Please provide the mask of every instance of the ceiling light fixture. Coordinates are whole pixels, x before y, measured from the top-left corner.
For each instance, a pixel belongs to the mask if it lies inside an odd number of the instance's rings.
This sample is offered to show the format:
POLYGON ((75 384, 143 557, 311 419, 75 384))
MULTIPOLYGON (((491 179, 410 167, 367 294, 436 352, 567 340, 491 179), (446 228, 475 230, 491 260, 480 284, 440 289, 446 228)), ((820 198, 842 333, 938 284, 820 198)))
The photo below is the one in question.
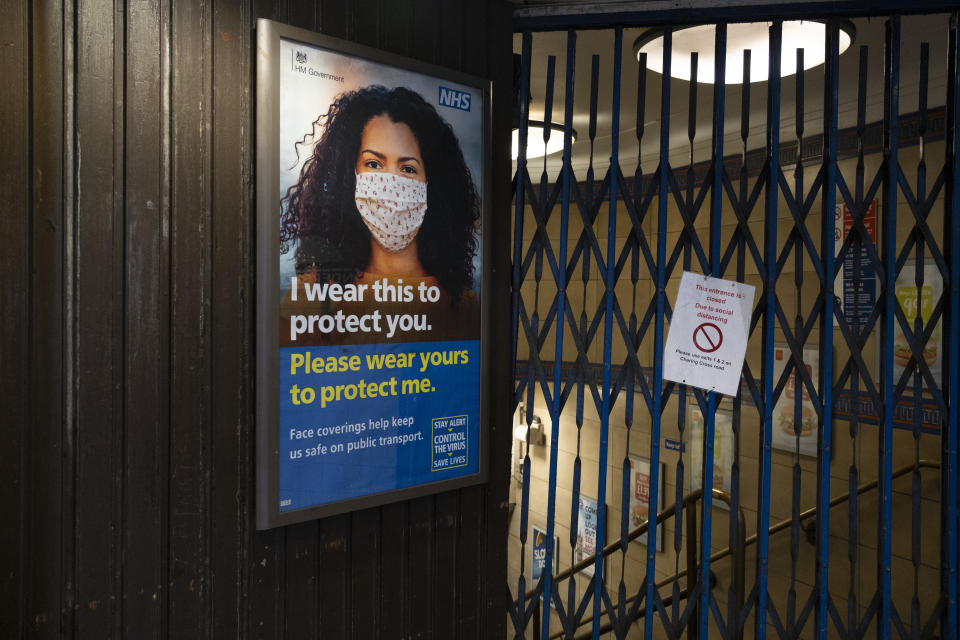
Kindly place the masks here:
MULTIPOLYGON (((725 62, 725 84, 743 84, 744 50, 749 49, 751 53, 749 79, 751 83, 768 80, 770 22, 732 23, 727 26, 727 52, 725 62)), ((714 84, 714 25, 700 25, 674 30, 672 34, 672 57, 670 75, 675 78, 690 81, 690 60, 692 52, 698 52, 697 83, 714 84)), ((825 38, 826 26, 823 22, 804 20, 782 22, 781 78, 797 73, 797 49, 804 49, 803 65, 805 70, 823 64, 825 60, 825 38)), ((646 53, 646 68, 663 74, 663 28, 649 29, 636 39, 633 46, 634 53, 639 61, 641 53, 646 53)), ((854 25, 847 21, 839 21, 839 50, 841 54, 852 45, 856 34, 854 25)))
MULTIPOLYGON (((564 129, 563 125, 555 123, 549 125, 550 135, 548 141, 544 144, 544 123, 540 121, 528 120, 528 125, 526 159, 530 159, 558 152, 563 149, 564 129)), ((519 129, 514 128, 512 134, 512 158, 517 159, 519 152, 519 129)), ((571 129, 571 144, 576 140, 577 132, 571 129)))

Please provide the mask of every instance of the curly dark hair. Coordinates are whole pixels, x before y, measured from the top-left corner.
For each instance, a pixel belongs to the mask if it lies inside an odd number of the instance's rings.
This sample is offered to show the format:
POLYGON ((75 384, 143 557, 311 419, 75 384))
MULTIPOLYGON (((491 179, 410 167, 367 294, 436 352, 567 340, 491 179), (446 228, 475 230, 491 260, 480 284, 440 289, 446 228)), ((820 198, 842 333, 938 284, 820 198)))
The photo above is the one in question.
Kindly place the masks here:
MULTIPOLYGON (((477 251, 475 232, 480 216, 480 200, 456 136, 449 124, 417 93, 407 88, 372 85, 338 95, 326 114, 314 121, 313 131, 324 130, 301 171, 297 182, 289 188, 281 202, 280 251, 287 252, 294 241, 298 242, 295 258, 298 274, 315 268, 318 278, 325 280, 350 281, 369 264, 371 249, 371 236, 355 205, 355 169, 363 130, 367 122, 376 116, 387 115, 392 121, 408 125, 418 142, 427 178, 427 212, 417 236, 418 257, 426 273, 435 277, 456 306, 464 289, 472 285, 473 259, 477 251)), ((304 144, 313 134, 309 134, 298 144, 304 144)))

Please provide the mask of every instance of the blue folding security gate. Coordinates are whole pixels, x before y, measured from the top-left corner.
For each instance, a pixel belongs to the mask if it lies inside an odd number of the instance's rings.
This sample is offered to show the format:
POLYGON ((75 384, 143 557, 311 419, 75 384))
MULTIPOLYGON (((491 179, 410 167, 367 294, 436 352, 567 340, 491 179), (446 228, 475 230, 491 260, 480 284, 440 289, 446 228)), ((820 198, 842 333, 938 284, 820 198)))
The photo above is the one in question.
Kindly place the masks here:
MULTIPOLYGON (((857 62, 842 81, 856 112, 855 125, 841 130, 838 112, 841 91, 840 20, 826 18, 824 66, 781 78, 782 21, 770 22, 764 142, 750 149, 752 87, 748 79, 733 93, 725 87, 728 23, 714 24, 713 85, 670 80, 672 27, 663 29, 663 76, 647 71, 645 58, 624 60, 624 26, 613 27, 609 56, 592 56, 588 71, 576 69, 578 30, 566 32, 563 70, 552 55, 535 60, 533 27, 520 33, 519 100, 513 243, 513 348, 519 425, 530 427, 537 413, 546 413, 547 441, 541 459, 531 455, 531 428, 519 445, 515 524, 520 563, 506 589, 511 637, 929 638, 958 638, 958 379, 960 320, 960 58, 958 14, 943 15, 944 49, 921 43, 917 68, 901 68, 903 17, 885 15, 882 67, 871 65, 867 46, 853 46, 843 55, 857 62), (690 271, 758 285, 740 391, 719 413, 720 395, 663 380, 663 348, 680 271, 690 271), (790 391, 795 451, 774 451, 775 407, 790 387, 804 389, 815 411, 816 456, 801 456, 801 392, 790 391), (531 119, 562 124, 535 135, 563 137, 562 163, 551 172, 526 156, 531 119), (647 529, 631 523, 630 452, 640 451, 649 462, 647 529), (687 92, 689 162, 671 165, 671 86, 687 92), (589 474, 596 474, 596 555, 582 556, 581 496, 589 474), (572 162, 576 95, 589 95, 587 171, 572 162), (698 91, 713 91, 709 157, 696 162, 698 91), (726 492, 714 486, 718 415, 733 431, 726 492), (545 544, 545 571, 531 581, 532 525, 560 544, 545 544), (946 67, 945 101, 929 105, 931 56, 946 67), (741 110, 740 144, 724 149, 727 106, 741 110), (609 163, 593 156, 599 122, 609 122, 609 163), (622 105, 621 84, 628 73, 636 76, 636 103, 622 105), (610 111, 600 113, 602 65, 609 65, 610 111), (714 542, 719 502, 725 503, 726 545, 714 542), (812 109, 805 97, 812 81, 823 82, 823 101, 812 109), (868 101, 882 91, 883 118, 868 122, 868 101), (911 104, 901 103, 901 81, 908 75, 917 97, 911 104), (643 160, 640 148, 659 135, 657 161, 643 160), (673 526, 662 555, 657 512, 673 526), (694 411, 703 415, 702 438, 687 432, 694 411), (843 304, 862 306, 855 314, 840 308, 844 283, 856 294, 843 304), (621 126, 636 136, 628 156, 621 152, 621 126), (848 230, 836 234, 837 211, 846 208, 848 230), (543 464, 544 491, 535 490, 534 464, 543 464), (587 438, 597 441, 595 461, 582 457, 587 438), (648 113, 647 99, 658 91, 659 113, 648 113), (785 105, 795 125, 781 127, 785 105), (912 461, 895 470, 895 453, 912 461), (815 112, 818 132, 804 132, 815 112), (902 552, 893 553, 894 540, 905 539, 902 552), (790 517, 778 521, 773 511, 786 509, 790 517), (894 502, 907 509, 894 520, 894 502), (690 487, 696 472, 703 491, 690 487), (652 118, 660 131, 644 130, 652 118)), ((692 55, 689 77, 698 77, 697 55, 692 55)), ((746 52, 742 72, 749 79, 751 55, 746 52)))

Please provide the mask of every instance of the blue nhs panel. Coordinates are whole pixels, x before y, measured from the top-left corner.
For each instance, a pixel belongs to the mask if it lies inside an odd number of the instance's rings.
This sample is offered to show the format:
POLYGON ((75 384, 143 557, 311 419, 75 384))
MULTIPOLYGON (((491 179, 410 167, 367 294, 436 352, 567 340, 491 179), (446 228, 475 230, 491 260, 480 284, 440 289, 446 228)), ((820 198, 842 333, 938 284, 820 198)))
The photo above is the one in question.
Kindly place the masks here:
POLYGON ((279 387, 279 500, 282 513, 479 473, 479 340, 468 341, 280 348, 279 387))

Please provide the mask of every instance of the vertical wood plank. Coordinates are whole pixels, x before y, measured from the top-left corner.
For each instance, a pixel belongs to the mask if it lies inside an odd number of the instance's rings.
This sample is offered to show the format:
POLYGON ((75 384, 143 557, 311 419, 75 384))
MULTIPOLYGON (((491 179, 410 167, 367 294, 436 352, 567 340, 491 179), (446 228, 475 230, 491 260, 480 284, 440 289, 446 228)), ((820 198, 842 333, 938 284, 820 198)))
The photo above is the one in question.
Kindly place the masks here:
MULTIPOLYGON (((485 524, 484 487, 470 487, 460 491, 456 537, 457 547, 454 562, 457 578, 456 619, 456 634, 458 638, 467 639, 481 638, 484 625, 481 572, 471 569, 475 567, 491 568, 483 562, 482 540, 485 524)), ((462 32, 464 39, 464 54, 461 59, 461 70, 476 75, 486 75, 486 57, 489 53, 489 5, 485 3, 465 3, 463 10, 462 32)), ((494 456, 491 449, 489 459, 492 463, 494 456)), ((509 199, 504 209, 509 211, 509 199)), ((506 584, 505 574, 501 583, 506 584)), ((505 272, 509 272, 508 264, 505 272)))
POLYGON ((349 615, 352 603, 349 575, 350 571, 349 558, 350 514, 343 514, 324 519, 319 522, 320 530, 319 603, 320 632, 318 637, 345 640, 351 637, 349 631, 349 615))
POLYGON ((251 476, 252 427, 251 362, 253 328, 250 301, 253 281, 252 256, 254 215, 252 184, 252 104, 244 83, 229 78, 251 78, 251 37, 250 6, 245 2, 214 0, 212 53, 217 68, 231 73, 213 73, 212 92, 213 127, 212 140, 212 326, 212 408, 210 515, 210 587, 211 627, 216 637, 243 637, 242 612, 246 605, 246 565, 253 511, 249 502, 254 493, 246 479, 251 476))
POLYGON ((456 604, 452 611, 456 625, 455 633, 450 635, 464 640, 481 638, 482 616, 482 604, 481 577, 483 572, 477 569, 484 566, 489 571, 488 566, 483 563, 481 554, 484 525, 483 487, 470 487, 459 491, 459 504, 456 540, 456 553, 451 565, 456 568, 456 604))
MULTIPOLYGON (((440 5, 439 27, 434 36, 438 46, 437 64, 456 69, 461 69, 462 51, 465 45, 464 40, 466 31, 469 27, 463 22, 462 9, 464 3, 445 2, 440 5)), ((472 28, 476 28, 475 24, 472 28)))
POLYGON ((389 626, 392 622, 379 618, 380 609, 375 604, 380 593, 381 584, 379 572, 380 546, 381 537, 380 508, 373 508, 355 512, 351 516, 350 572, 349 579, 352 585, 352 620, 351 637, 357 639, 376 638, 379 630, 385 626, 389 626))
POLYGON ((353 27, 352 33, 348 33, 348 38, 358 43, 373 47, 379 47, 380 30, 379 26, 380 20, 380 3, 376 0, 354 0, 353 17, 352 23, 353 27))
POLYGON ((169 219, 166 108, 168 95, 165 80, 167 69, 163 54, 169 32, 167 6, 158 0, 132 0, 127 7, 126 111, 125 134, 128 158, 124 180, 127 247, 134 248, 126 253, 125 319, 124 486, 123 550, 124 558, 122 614, 124 638, 166 638, 167 567, 168 405, 169 384, 168 354, 169 219))
MULTIPOLYGON (((482 560, 482 536, 484 528, 484 491, 482 487, 470 487, 460 491, 455 531, 456 549, 450 565, 456 567, 456 600, 451 611, 455 611, 455 636, 462 639, 483 637, 482 596, 480 572, 471 568, 478 567, 488 567, 482 560)), ((460 70, 479 76, 485 74, 489 43, 488 39, 488 5, 484 3, 465 3, 463 7, 461 31, 464 39, 464 53, 460 61, 460 70)), ((509 212, 509 199, 504 207, 509 212)), ((506 584, 506 575, 501 582, 506 584)))
POLYGON ((285 527, 286 540, 285 547, 286 560, 284 586, 284 614, 283 623, 287 632, 306 637, 314 637, 318 635, 318 613, 317 609, 318 593, 318 524, 314 522, 306 522, 285 527))
POLYGON ((210 5, 205 1, 172 4, 172 127, 171 258, 170 435, 169 632, 173 637, 202 638, 209 634, 209 519, 211 391, 211 292, 213 276, 211 269, 210 143, 211 107, 210 5))
POLYGON ((288 24, 298 27, 311 30, 315 29, 318 8, 313 1, 291 2, 288 7, 287 14, 284 21, 288 24))
MULTIPOLYGON (((284 612, 285 564, 284 560, 285 534, 283 528, 261 531, 254 531, 248 518, 247 524, 249 533, 248 550, 245 560, 248 568, 247 591, 246 626, 251 638, 278 639, 283 638, 284 629, 282 623, 284 612)), ((248 474, 246 480, 248 491, 245 496, 245 507, 250 513, 254 507, 253 459, 254 431, 252 425, 246 436, 248 474)), ((252 13, 252 22, 255 26, 257 18, 278 19, 280 12, 280 0, 253 0, 252 13)), ((250 304, 254 298, 252 280, 246 292, 246 304, 250 304)), ((253 159, 248 158, 248 171, 253 171, 253 159)), ((254 228, 251 220, 251 235, 254 228)), ((252 248, 252 239, 248 247, 252 248)), ((253 201, 248 204, 253 207, 253 201)))
POLYGON ((438 53, 438 39, 436 35, 439 29, 439 19, 441 12, 442 0, 417 0, 416 16, 410 25, 410 39, 409 55, 414 58, 436 64, 438 53))
POLYGON ((319 15, 319 23, 318 30, 323 33, 330 36, 346 39, 348 36, 349 2, 342 0, 317 0, 320 4, 319 15))
POLYGON ((459 532, 458 523, 460 505, 458 491, 448 491, 435 496, 434 538, 436 542, 433 563, 435 575, 432 598, 433 614, 431 630, 435 637, 448 638, 456 637, 458 608, 457 603, 459 575, 457 561, 459 546, 458 536, 459 532))
POLYGON ((0 52, 0 76, 5 79, 5 89, 0 95, 0 137, 8 151, 0 156, 0 199, 5 211, 5 223, 0 226, 0 366, 0 384, 5 393, 0 397, 0 415, 4 416, 6 442, 0 453, 0 503, 6 506, 8 515, 0 525, 0 566, 5 570, 0 584, 0 637, 23 637, 25 633, 24 599, 27 502, 26 464, 29 416, 28 397, 30 328, 30 245, 31 229, 30 132, 29 21, 28 8, 21 3, 6 3, 0 6, 0 52))
POLYGON ((378 26, 380 32, 378 38, 379 46, 386 51, 404 56, 410 56, 410 46, 411 34, 410 23, 421 13, 411 0, 382 0, 377 8, 382 17, 378 26))
POLYGON ((381 535, 380 554, 380 597, 379 601, 380 613, 379 618, 383 622, 380 636, 381 640, 405 638, 407 626, 405 620, 408 613, 405 601, 405 587, 408 569, 407 547, 408 543, 408 502, 398 502, 381 507, 380 528, 381 535))
POLYGON ((434 586, 436 577, 434 524, 435 502, 434 495, 410 500, 409 520, 410 526, 408 552, 408 582, 406 586, 408 614, 408 636, 413 638, 432 637, 433 603, 434 586))
MULTIPOLYGON (((485 425, 489 430, 488 444, 490 453, 489 480, 483 488, 484 514, 479 566, 485 568, 480 578, 482 594, 477 601, 481 609, 478 637, 506 637, 506 617, 503 613, 503 593, 506 582, 507 545, 502 542, 506 535, 511 441, 512 387, 510 355, 506 349, 492 349, 493 354, 489 368, 490 394, 490 417, 485 425)), ((490 221, 488 238, 491 243, 492 282, 489 291, 507 293, 510 289, 510 263, 508 242, 504 240, 510 237, 510 165, 512 102, 512 7, 504 2, 488 3, 486 47, 487 61, 482 73, 493 80, 492 148, 490 221)), ((510 302, 507 295, 496 295, 490 302, 490 318, 509 318, 510 302)), ((493 322, 489 338, 494 345, 511 344, 509 323, 493 322)))
POLYGON ((254 532, 249 547, 250 551, 246 558, 249 569, 249 576, 246 582, 247 588, 246 627, 250 637, 266 640, 273 639, 278 640, 283 637, 281 622, 283 611, 280 585, 283 584, 280 545, 278 541, 282 538, 283 528, 274 530, 254 532))
MULTIPOLYGON (((486 56, 490 55, 489 44, 492 32, 489 20, 493 18, 494 12, 488 3, 467 3, 463 5, 461 31, 464 42, 460 63, 460 70, 473 75, 487 76, 486 56)), ((507 94, 506 99, 512 94, 507 94)), ((512 42, 510 50, 512 53, 512 42)))
POLYGON ((61 533, 73 534, 64 517, 72 524, 72 509, 64 499, 64 458, 70 455, 69 443, 64 441, 64 434, 72 425, 72 416, 64 409, 69 367, 73 365, 67 346, 68 337, 64 325, 68 320, 65 275, 67 243, 71 233, 72 193, 69 169, 72 165, 72 85, 63 82, 72 78, 72 37, 72 14, 65 14, 59 2, 32 5, 30 56, 32 60, 31 128, 32 162, 32 203, 30 341, 29 399, 31 428, 28 438, 27 520, 25 554, 25 619, 30 637, 58 638, 64 608, 67 579, 65 552, 73 550, 61 533))
POLYGON ((123 30, 115 25, 113 4, 85 1, 77 5, 76 80, 76 129, 77 181, 81 186, 76 197, 76 278, 74 288, 77 303, 76 334, 76 425, 75 514, 72 524, 75 541, 76 599, 73 628, 76 637, 92 637, 112 628, 119 600, 115 597, 114 573, 119 571, 119 477, 121 470, 120 444, 122 367, 122 305, 114 303, 122 299, 123 254, 122 241, 122 213, 114 199, 115 189, 123 189, 116 179, 121 172, 115 164, 115 95, 114 34, 123 30))
POLYGON ((264 18, 274 20, 281 20, 281 9, 280 4, 281 0, 253 0, 254 22, 256 18, 264 18))

